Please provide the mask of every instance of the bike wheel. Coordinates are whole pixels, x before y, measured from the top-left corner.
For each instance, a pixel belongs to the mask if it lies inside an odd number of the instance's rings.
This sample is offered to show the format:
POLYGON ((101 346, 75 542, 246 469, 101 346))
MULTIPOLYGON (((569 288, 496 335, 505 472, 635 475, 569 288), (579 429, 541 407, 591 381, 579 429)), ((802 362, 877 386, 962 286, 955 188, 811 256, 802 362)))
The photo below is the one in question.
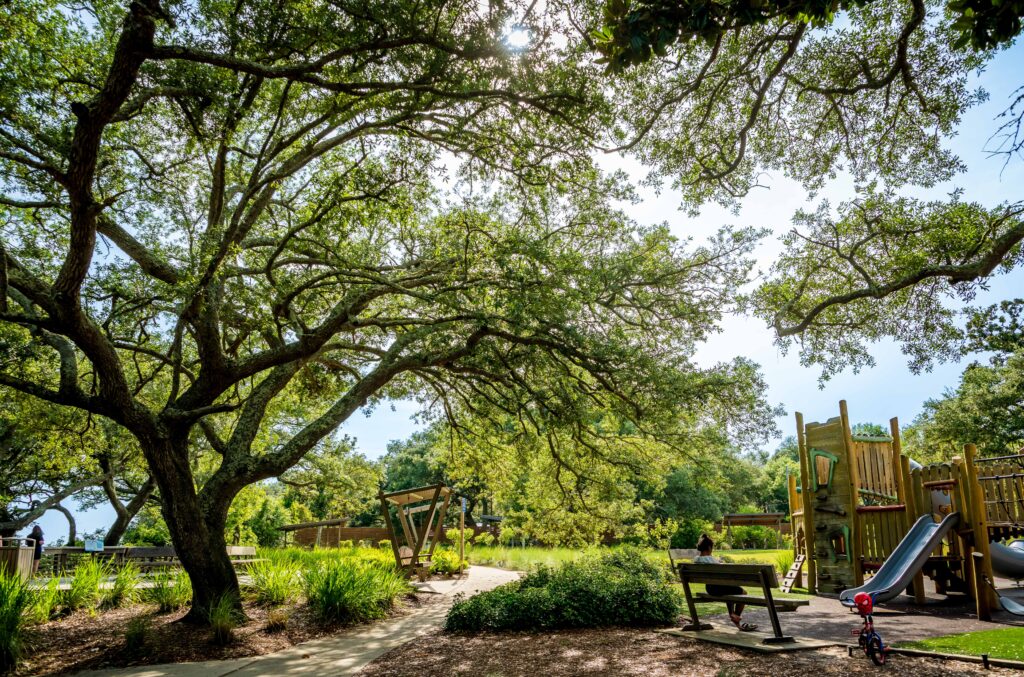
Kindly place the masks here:
POLYGON ((886 661, 886 655, 880 639, 876 637, 869 640, 867 648, 867 652, 872 661, 878 666, 884 665, 886 661))

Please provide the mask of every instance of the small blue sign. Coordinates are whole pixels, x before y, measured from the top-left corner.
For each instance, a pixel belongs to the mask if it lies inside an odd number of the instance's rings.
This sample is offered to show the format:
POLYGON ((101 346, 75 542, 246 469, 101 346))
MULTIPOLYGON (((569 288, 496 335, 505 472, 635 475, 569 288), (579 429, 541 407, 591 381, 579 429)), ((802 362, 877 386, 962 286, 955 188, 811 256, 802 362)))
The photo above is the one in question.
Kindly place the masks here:
POLYGON ((98 539, 86 539, 84 542, 84 552, 103 552, 104 548, 103 541, 98 539))

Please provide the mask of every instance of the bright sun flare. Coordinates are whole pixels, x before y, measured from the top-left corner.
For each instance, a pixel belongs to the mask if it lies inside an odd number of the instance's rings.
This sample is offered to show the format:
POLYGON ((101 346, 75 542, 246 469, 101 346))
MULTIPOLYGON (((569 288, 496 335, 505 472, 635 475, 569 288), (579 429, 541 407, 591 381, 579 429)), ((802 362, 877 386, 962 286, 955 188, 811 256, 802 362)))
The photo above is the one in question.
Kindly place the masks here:
POLYGON ((520 49, 527 47, 529 45, 531 37, 528 29, 520 27, 515 27, 510 30, 506 36, 505 41, 511 48, 520 49))

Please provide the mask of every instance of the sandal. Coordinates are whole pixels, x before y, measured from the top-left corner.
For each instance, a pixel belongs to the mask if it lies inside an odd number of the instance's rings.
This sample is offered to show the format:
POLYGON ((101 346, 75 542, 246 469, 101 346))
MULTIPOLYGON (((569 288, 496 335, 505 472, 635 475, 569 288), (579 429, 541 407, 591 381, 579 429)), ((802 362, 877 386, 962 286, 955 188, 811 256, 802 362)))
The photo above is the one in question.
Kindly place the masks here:
POLYGON ((750 632, 756 630, 758 626, 754 624, 743 622, 740 616, 734 614, 730 614, 730 619, 737 627, 740 631, 745 632, 750 632))

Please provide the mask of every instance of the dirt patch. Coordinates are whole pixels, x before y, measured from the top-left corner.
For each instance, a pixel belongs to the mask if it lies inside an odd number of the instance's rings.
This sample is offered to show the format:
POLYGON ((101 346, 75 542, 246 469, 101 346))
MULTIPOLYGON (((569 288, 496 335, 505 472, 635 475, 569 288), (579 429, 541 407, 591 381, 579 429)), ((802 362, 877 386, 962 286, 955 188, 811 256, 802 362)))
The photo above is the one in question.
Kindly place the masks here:
MULTIPOLYGON (((851 658, 843 647, 770 655, 665 635, 648 630, 626 629, 601 629, 529 633, 525 632, 462 634, 433 633, 389 652, 366 667, 360 674, 365 677, 419 677, 465 675, 495 677, 544 677, 641 675, 645 677, 677 677, 684 675, 729 677, 775 675, 844 676, 854 674, 878 674, 880 670, 862 655, 851 658)), ((983 673, 990 675, 1020 674, 1009 670, 983 670, 981 665, 901 656, 891 656, 884 670, 888 674, 934 677, 983 673)))
MULTIPOLYGON (((159 614, 155 605, 145 604, 93 613, 83 611, 26 630, 26 656, 15 675, 47 675, 87 669, 241 658, 276 652, 305 641, 345 632, 351 625, 323 623, 315 619, 304 604, 283 607, 288 613, 287 628, 276 632, 268 631, 267 624, 270 609, 247 602, 245 606, 247 621, 235 630, 235 641, 225 646, 214 645, 210 629, 179 622, 186 611, 159 614), (135 651, 128 651, 124 634, 134 618, 147 618, 150 624, 143 647, 135 651)), ((422 595, 403 598, 392 615, 403 615, 426 604, 436 603, 436 596, 422 595)))

